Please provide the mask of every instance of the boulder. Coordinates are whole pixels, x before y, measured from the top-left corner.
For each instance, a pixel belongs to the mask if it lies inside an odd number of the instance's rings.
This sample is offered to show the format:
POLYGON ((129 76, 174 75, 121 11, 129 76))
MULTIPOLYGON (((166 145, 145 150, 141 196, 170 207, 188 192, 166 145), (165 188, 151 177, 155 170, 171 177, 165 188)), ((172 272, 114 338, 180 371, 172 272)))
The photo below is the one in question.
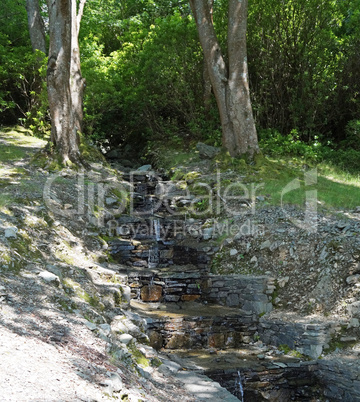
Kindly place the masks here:
POLYGON ((152 347, 156 350, 160 350, 162 348, 163 344, 163 337, 159 332, 155 331, 150 331, 149 335, 150 345, 152 347))
POLYGON ((201 158, 206 159, 212 159, 221 152, 220 148, 218 148, 204 144, 204 143, 199 142, 196 146, 197 149, 201 158))
POLYGON ((118 149, 114 149, 110 151, 106 154, 106 158, 111 159, 119 159, 121 155, 119 150, 118 149))
POLYGON ((18 229, 15 227, 10 227, 5 229, 5 238, 16 238, 17 236, 18 229))
POLYGON ((152 165, 148 164, 149 165, 144 165, 136 169, 137 171, 146 172, 152 171, 152 165))
POLYGON ((134 337, 129 334, 121 334, 118 338, 120 342, 126 345, 133 341, 134 337))
POLYGON ((208 341, 208 347, 217 349, 222 348, 224 347, 225 343, 225 338, 224 334, 220 333, 215 333, 213 334, 209 334, 208 341))
POLYGON ((50 283, 56 286, 58 286, 60 285, 60 281, 59 277, 52 273, 48 271, 43 271, 39 273, 39 277, 44 281, 48 283, 50 283))

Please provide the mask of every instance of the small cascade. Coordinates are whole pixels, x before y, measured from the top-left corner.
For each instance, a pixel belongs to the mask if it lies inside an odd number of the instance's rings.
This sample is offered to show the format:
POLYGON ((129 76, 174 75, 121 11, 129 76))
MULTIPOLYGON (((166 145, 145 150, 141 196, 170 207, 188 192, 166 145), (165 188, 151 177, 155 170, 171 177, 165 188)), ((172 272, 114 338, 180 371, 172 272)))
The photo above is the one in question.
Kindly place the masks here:
POLYGON ((242 402, 244 402, 244 392, 241 375, 240 371, 237 372, 238 375, 235 381, 235 394, 239 399, 242 402))
POLYGON ((155 245, 149 249, 148 260, 148 268, 152 269, 157 267, 160 261, 159 249, 157 244, 155 245))
POLYGON ((149 248, 148 263, 148 268, 152 269, 157 267, 159 265, 160 261, 160 255, 158 242, 161 240, 161 228, 160 221, 159 219, 155 219, 151 221, 152 225, 151 232, 154 237, 156 242, 153 246, 149 248))
POLYGON ((164 299, 166 300, 167 296, 167 289, 169 285, 168 282, 170 281, 166 278, 165 277, 164 284, 165 284, 163 290, 164 299))
POLYGON ((153 222, 153 227, 154 231, 155 239, 157 242, 161 240, 161 229, 160 220, 158 219, 154 219, 153 222))
POLYGON ((153 288, 154 284, 154 279, 153 275, 150 279, 149 284, 149 289, 151 290, 153 288))
POLYGON ((259 322, 259 312, 269 311, 272 306, 269 291, 273 282, 262 277, 239 275, 211 275, 210 262, 220 249, 214 235, 217 225, 210 228, 204 217, 195 218, 187 207, 195 203, 184 190, 179 190, 173 182, 163 182, 161 177, 143 172, 129 177, 133 185, 133 205, 129 215, 122 215, 116 219, 116 233, 119 237, 109 241, 109 251, 118 265, 119 272, 126 274, 131 291, 131 307, 146 320, 146 330, 151 346, 167 353, 185 357, 190 369, 199 369, 234 395, 235 399, 244 402, 244 398, 252 401, 278 400, 309 401, 308 395, 319 395, 313 367, 308 365, 300 366, 297 358, 273 355, 270 360, 258 358, 265 350, 255 345, 253 341, 263 327, 259 322))

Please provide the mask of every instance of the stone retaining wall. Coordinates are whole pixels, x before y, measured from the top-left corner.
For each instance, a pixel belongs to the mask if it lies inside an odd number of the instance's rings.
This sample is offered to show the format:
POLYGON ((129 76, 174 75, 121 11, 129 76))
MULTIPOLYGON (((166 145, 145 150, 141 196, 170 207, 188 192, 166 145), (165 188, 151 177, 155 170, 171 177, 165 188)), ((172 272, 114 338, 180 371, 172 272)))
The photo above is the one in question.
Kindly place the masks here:
POLYGON ((275 289, 274 280, 266 276, 226 275, 228 276, 210 275, 208 278, 209 282, 208 287, 204 293, 203 299, 211 303, 215 303, 230 307, 238 307, 245 311, 253 312, 257 314, 261 314, 269 312, 272 310, 271 296, 275 289))
POLYGON ((201 273, 193 270, 189 271, 188 272, 184 266, 183 272, 158 272, 155 274, 151 272, 143 272, 131 274, 128 275, 128 280, 131 290, 132 298, 147 302, 165 302, 163 303, 194 301, 201 299, 202 289, 206 281, 201 273))
POLYGON ((324 388, 324 395, 331 401, 353 402, 360 401, 360 366, 359 359, 351 356, 347 359, 343 357, 338 359, 331 357, 318 360, 318 364, 317 375, 324 388))
POLYGON ((129 274, 128 278, 129 284, 132 290, 132 297, 147 302, 155 302, 159 301, 168 302, 194 301, 196 300, 213 304, 218 304, 229 307, 236 307, 246 312, 254 313, 258 315, 272 311, 271 295, 274 290, 273 280, 265 276, 257 277, 238 275, 229 276, 207 275, 205 271, 195 270, 188 267, 184 266, 182 272, 165 271, 156 273, 143 271, 138 273, 129 274))
POLYGON ((239 386, 239 374, 240 374, 245 400, 257 401, 274 400, 309 400, 315 397, 326 397, 328 401, 356 402, 360 401, 360 365, 358 361, 350 358, 346 362, 344 358, 334 360, 334 356, 322 360, 294 363, 279 363, 280 367, 276 363, 267 365, 266 369, 262 371, 258 371, 245 370, 240 373, 236 370, 216 370, 206 373, 209 377, 218 382, 224 387, 228 389, 233 395, 240 397, 239 386))
POLYGON ((242 344, 251 342, 257 329, 254 315, 250 313, 241 315, 229 316, 212 316, 196 317, 186 316, 179 318, 162 317, 150 318, 145 318, 147 322, 147 333, 150 339, 150 345, 156 349, 164 348, 167 349, 202 349, 213 348, 217 349, 234 348, 238 347, 242 344))
POLYGON ((332 327, 331 323, 317 323, 295 322, 289 322, 273 319, 269 320, 264 317, 261 317, 259 322, 258 331, 261 341, 267 344, 278 346, 283 345, 287 345, 290 349, 295 350, 304 355, 317 359, 328 346, 331 339, 332 327))
POLYGON ((290 363, 286 364, 282 363, 266 364, 263 370, 252 371, 247 369, 242 371, 233 370, 214 370, 206 372, 206 375, 218 382, 241 400, 241 388, 243 393, 243 400, 255 402, 269 401, 313 400, 313 397, 322 397, 322 389, 316 374, 317 366, 317 362, 303 362, 301 363, 290 363))

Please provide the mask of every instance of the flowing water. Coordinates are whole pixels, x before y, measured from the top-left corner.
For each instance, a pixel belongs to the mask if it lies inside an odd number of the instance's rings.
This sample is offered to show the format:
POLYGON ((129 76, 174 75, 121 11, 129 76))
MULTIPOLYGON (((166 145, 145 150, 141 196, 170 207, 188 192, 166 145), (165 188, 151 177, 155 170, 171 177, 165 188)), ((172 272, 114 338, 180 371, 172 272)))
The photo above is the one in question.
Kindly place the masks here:
POLYGON ((241 375, 240 371, 238 371, 238 376, 235 381, 235 391, 238 397, 241 402, 244 402, 244 392, 241 375))
POLYGON ((159 250, 158 243, 161 239, 161 228, 160 221, 159 219, 156 219, 152 220, 152 226, 151 231, 152 233, 155 238, 156 243, 149 249, 148 262, 148 266, 151 270, 152 269, 157 267, 160 261, 160 255, 159 250))

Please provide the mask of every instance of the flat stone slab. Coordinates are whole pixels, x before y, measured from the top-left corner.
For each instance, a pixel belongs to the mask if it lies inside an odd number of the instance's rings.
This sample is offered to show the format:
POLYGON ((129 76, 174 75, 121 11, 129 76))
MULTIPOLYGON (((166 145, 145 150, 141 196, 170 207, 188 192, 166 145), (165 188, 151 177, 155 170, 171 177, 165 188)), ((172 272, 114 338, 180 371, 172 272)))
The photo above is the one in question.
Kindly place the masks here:
POLYGON ((172 318, 182 318, 186 319, 186 317, 209 317, 214 318, 214 317, 237 316, 248 316, 248 314, 239 308, 232 308, 219 305, 205 305, 195 302, 184 302, 179 305, 165 304, 160 303, 154 304, 143 303, 135 300, 131 300, 131 307, 136 310, 137 313, 143 316, 148 316, 160 318, 164 317, 165 319, 172 318))
POLYGON ((184 384, 184 388, 188 391, 192 393, 199 401, 216 401, 237 402, 240 400, 234 396, 228 391, 224 388, 221 387, 219 383, 215 382, 207 377, 193 372, 187 371, 180 371, 174 375, 178 380, 184 384))
POLYGON ((285 355, 273 356, 267 356, 262 359, 258 357, 260 353, 264 353, 264 349, 254 346, 244 346, 237 349, 231 349, 212 351, 207 349, 201 350, 175 350, 171 351, 171 356, 177 363, 181 364, 190 369, 199 371, 204 374, 216 372, 222 370, 227 372, 236 371, 246 371, 248 370, 261 372, 266 370, 272 366, 284 368, 290 367, 294 364, 300 364, 300 359, 285 355))

